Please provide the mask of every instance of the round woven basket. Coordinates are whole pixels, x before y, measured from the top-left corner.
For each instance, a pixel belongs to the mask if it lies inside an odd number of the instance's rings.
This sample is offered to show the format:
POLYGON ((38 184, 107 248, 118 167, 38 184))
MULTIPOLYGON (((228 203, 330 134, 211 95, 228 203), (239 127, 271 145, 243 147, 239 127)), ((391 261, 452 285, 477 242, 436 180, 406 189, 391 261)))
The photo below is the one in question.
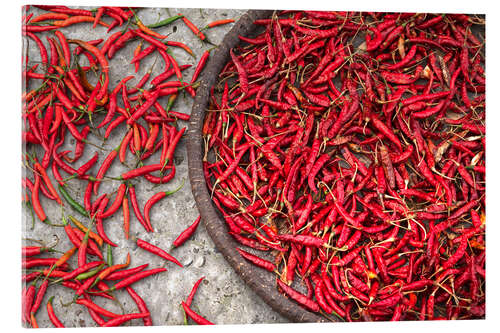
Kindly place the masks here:
POLYGON ((226 35, 209 60, 200 78, 201 84, 197 91, 192 110, 187 139, 189 175, 192 191, 199 211, 206 228, 216 247, 238 274, 266 303, 283 316, 294 322, 327 322, 326 318, 320 316, 305 309, 279 292, 276 286, 275 275, 248 263, 241 257, 235 249, 238 245, 228 233, 227 227, 212 202, 204 177, 202 164, 203 152, 203 140, 201 130, 209 100, 210 87, 216 84, 218 75, 229 58, 229 50, 239 43, 238 35, 249 36, 257 27, 252 23, 257 19, 267 18, 272 15, 272 11, 256 10, 250 10, 243 15, 226 35))

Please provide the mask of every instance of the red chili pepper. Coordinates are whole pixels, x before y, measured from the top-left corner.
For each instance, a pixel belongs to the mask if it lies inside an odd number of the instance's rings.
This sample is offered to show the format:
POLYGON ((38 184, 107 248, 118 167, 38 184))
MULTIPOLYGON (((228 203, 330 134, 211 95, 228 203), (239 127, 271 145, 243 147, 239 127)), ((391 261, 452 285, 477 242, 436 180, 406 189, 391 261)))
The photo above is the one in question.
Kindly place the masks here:
POLYGON ((72 279, 80 274, 85 272, 93 268, 95 268, 104 263, 103 261, 94 261, 92 262, 86 263, 85 265, 81 266, 70 272, 66 274, 63 278, 64 281, 72 279))
POLYGON ((131 125, 141 117, 156 101, 159 95, 160 91, 156 90, 146 101, 145 103, 141 105, 141 107, 136 110, 127 121, 127 125, 131 125))
POLYGON ((52 301, 54 297, 53 295, 48 301, 47 304, 47 312, 50 320, 56 328, 63 328, 65 327, 57 317, 55 313, 52 305, 52 301))
POLYGON ((133 33, 153 45, 159 50, 167 51, 168 47, 166 45, 154 38, 141 32, 138 30, 134 30, 133 33))
MULTIPOLYGON (((92 239, 88 239, 88 247, 87 249, 89 253, 98 257, 102 260, 103 258, 101 251, 97 245, 92 239)), ((81 243, 85 236, 86 232, 87 231, 84 232, 76 228, 73 228, 72 231, 78 240, 78 243, 81 243)), ((93 233, 94 232, 89 231, 89 238, 90 238, 92 233, 94 235, 92 238, 96 238, 98 237, 102 244, 103 241, 101 237, 96 234, 93 233)))
POLYGON ((36 291, 36 288, 34 284, 31 284, 26 290, 26 291, 23 298, 23 309, 22 318, 24 322, 29 322, 31 310, 33 303, 36 291))
POLYGON ((96 230, 99 235, 103 240, 105 242, 114 247, 117 247, 117 244, 116 244, 109 239, 104 230, 103 220, 100 216, 102 213, 106 205, 108 204, 109 200, 106 196, 100 203, 95 214, 96 226, 96 230))
POLYGON ((37 312, 42 302, 44 296, 48 287, 49 280, 44 280, 40 286, 37 293, 36 292, 36 297, 31 307, 30 308, 30 312, 33 317, 37 312))
POLYGON ((98 313, 93 310, 89 308, 88 309, 89 313, 92 318, 99 326, 103 326, 106 322, 104 320, 98 313))
POLYGON ((88 171, 97 163, 99 157, 97 152, 95 152, 93 156, 84 164, 79 168, 76 171, 76 172, 80 178, 81 177, 85 176, 88 171))
POLYGON ((213 21, 209 23, 208 23, 206 27, 202 29, 207 29, 222 25, 223 25, 235 22, 235 20, 233 19, 222 19, 220 20, 213 21))
POLYGON ((23 25, 22 28, 23 33, 32 33, 48 31, 56 29, 60 28, 59 27, 54 25, 52 26, 37 26, 27 25, 23 25))
POLYGON ((321 247, 326 244, 324 240, 321 238, 315 236, 309 235, 299 235, 283 234, 279 234, 276 236, 279 240, 283 241, 292 242, 304 245, 306 246, 321 247))
MULTIPOLYGON (((67 27, 72 25, 75 24, 86 22, 93 22, 95 21, 93 17, 85 15, 78 15, 76 16, 72 16, 64 20, 54 21, 52 22, 55 26, 60 27, 67 27)), ((99 20, 98 23, 99 24, 106 27, 109 27, 109 25, 103 21, 99 20)))
POLYGON ((112 291, 127 287, 128 286, 151 275, 166 271, 166 269, 164 268, 158 268, 154 269, 145 271, 141 271, 135 274, 124 279, 117 283, 111 288, 107 291, 112 291))
POLYGON ((240 88, 244 93, 248 93, 249 87, 248 81, 248 77, 245 69, 235 54, 234 54, 232 49, 230 49, 230 55, 233 62, 238 72, 240 88))
POLYGON ((317 190, 316 185, 314 181, 315 177, 320 170, 323 166, 330 158, 331 157, 327 154, 322 154, 316 161, 311 168, 310 172, 307 177, 309 188, 315 193, 317 193, 317 190))
POLYGON ((57 203, 61 205, 62 205, 62 202, 58 193, 54 187, 44 168, 37 161, 34 165, 34 167, 35 171, 40 173, 41 178, 43 179, 50 193, 54 196, 57 203))
POLYGON ((107 316, 105 317, 115 318, 119 317, 119 315, 111 312, 86 299, 77 299, 76 302, 78 304, 83 305, 102 315, 107 316))
POLYGON ((126 197, 125 196, 122 200, 123 220, 123 227, 126 240, 127 239, 129 239, 130 221, 130 214, 129 209, 128 198, 126 197))
POLYGON ((165 259, 166 260, 173 262, 179 266, 182 267, 184 266, 176 259, 165 251, 141 239, 137 238, 137 244, 139 247, 144 249, 165 259))
POLYGON ((385 136, 394 143, 400 152, 403 150, 400 141, 394 133, 375 115, 373 113, 371 116, 370 114, 370 119, 375 127, 385 136))
POLYGON ((194 284, 192 289, 185 302, 185 304, 189 307, 190 307, 195 294, 201 283, 204 279, 205 277, 203 276, 194 284))
MULTIPOLYGON (((44 67, 47 67, 48 63, 48 56, 47 51, 44 45, 40 39, 36 35, 29 31, 27 31, 26 35, 32 39, 34 40, 38 47, 39 48, 42 65, 44 65, 44 67)), ((47 29, 46 27, 43 28, 47 29)), ((35 28, 30 28, 33 29, 35 28)))
POLYGON ((182 14, 179 13, 178 16, 182 16, 181 18, 186 25, 200 40, 204 41, 206 38, 206 37, 190 20, 182 14))
POLYGON ((39 192, 41 180, 40 175, 39 177, 37 173, 35 176, 35 182, 34 187, 32 192, 32 196, 31 200, 33 208, 36 214, 41 221, 45 223, 50 223, 41 204, 39 200, 39 192))
POLYGON ((249 261, 255 265, 265 269, 271 272, 275 271, 275 265, 269 261, 261 258, 257 256, 243 250, 239 248, 236 248, 236 249, 242 257, 249 261))
POLYGON ((199 217, 187 228, 174 240, 173 245, 174 247, 178 247, 185 243, 194 233, 196 230, 201 220, 201 216, 197 216, 199 217))
POLYGON ((115 213, 123 203, 123 200, 126 194, 127 186, 123 183, 119 186, 115 200, 111 206, 105 211, 98 215, 101 219, 107 218, 115 213))
MULTIPOLYGON (((150 312, 144 300, 130 287, 125 287, 126 290, 137 305, 138 306, 138 310, 142 313, 150 313, 150 312)), ((152 321, 151 316, 147 316, 142 318, 145 326, 151 326, 153 325, 152 321)))
POLYGON ((319 306, 316 302, 312 300, 307 298, 307 297, 293 289, 278 279, 277 278, 277 283, 280 288, 291 298, 296 301, 300 304, 303 305, 311 311, 315 312, 319 312, 319 306))
POLYGON ((183 49, 190 55, 193 57, 194 57, 194 54, 192 50, 185 44, 181 42, 168 40, 169 41, 165 41, 164 43, 169 46, 179 47, 183 49))
POLYGON ((182 300, 181 304, 186 314, 196 322, 197 324, 202 325, 215 325, 195 312, 183 301, 182 300))
POLYGON ((96 175, 97 180, 93 183, 93 189, 94 195, 97 195, 97 192, 100 184, 100 180, 104 177, 104 175, 111 165, 116 157, 118 153, 116 149, 113 149, 107 156, 101 165, 96 175))
POLYGON ((149 264, 145 264, 143 265, 129 269, 116 271, 112 273, 105 277, 106 280, 111 280, 115 281, 116 280, 120 280, 136 274, 137 273, 145 269, 148 265, 149 264))
POLYGON ((118 326, 125 322, 135 319, 145 318, 150 316, 149 312, 145 313, 134 313, 121 315, 117 317, 110 320, 103 325, 103 327, 111 327, 118 326))
POLYGON ((210 54, 210 50, 206 50, 202 55, 199 60, 191 79, 190 84, 192 84, 196 81, 199 76, 201 72, 204 68, 206 63, 208 60, 210 54))

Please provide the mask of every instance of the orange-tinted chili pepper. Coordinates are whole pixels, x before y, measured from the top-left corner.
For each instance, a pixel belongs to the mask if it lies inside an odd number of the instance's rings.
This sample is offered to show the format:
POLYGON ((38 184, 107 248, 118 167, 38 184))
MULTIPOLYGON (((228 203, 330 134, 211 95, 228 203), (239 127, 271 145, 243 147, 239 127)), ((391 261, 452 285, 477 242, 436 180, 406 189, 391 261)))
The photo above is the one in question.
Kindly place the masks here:
POLYGON ((169 46, 179 47, 183 49, 190 55, 193 57, 194 57, 194 54, 190 47, 185 44, 181 42, 168 40, 169 41, 165 41, 164 43, 169 46))
POLYGON ((138 25, 139 29, 148 35, 160 39, 164 39, 168 37, 169 36, 162 35, 154 31, 143 24, 137 16, 135 16, 137 27, 138 25))
POLYGON ((218 26, 227 24, 235 22, 235 20, 233 19, 223 19, 219 20, 213 21, 207 24, 207 26, 202 29, 202 30, 215 27, 218 26))
MULTIPOLYGON (((91 16, 72 16, 64 20, 57 21, 53 21, 52 24, 59 27, 67 27, 71 25, 80 23, 89 22, 94 22, 95 18, 91 16)), ((103 21, 99 20, 98 23, 99 24, 106 27, 109 27, 109 25, 103 21)))
POLYGON ((206 40, 206 36, 201 32, 199 28, 195 25, 186 17, 182 14, 179 13, 178 16, 182 16, 181 18, 186 25, 199 39, 203 41, 206 40))
POLYGON ((44 13, 32 18, 31 18, 29 22, 32 23, 44 21, 49 20, 63 20, 69 18, 69 15, 67 14, 61 13, 57 13, 47 12, 49 13, 44 13))

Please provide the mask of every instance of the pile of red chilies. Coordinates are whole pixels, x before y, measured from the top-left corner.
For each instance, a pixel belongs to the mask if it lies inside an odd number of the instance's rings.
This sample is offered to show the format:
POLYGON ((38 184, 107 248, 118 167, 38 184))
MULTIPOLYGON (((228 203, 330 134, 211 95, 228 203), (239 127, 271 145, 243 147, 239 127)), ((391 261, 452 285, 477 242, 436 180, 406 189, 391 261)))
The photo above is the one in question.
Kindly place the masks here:
POLYGON ((444 15, 409 13, 286 11, 254 22, 263 31, 255 37, 240 36, 242 44, 230 51, 230 60, 220 74, 218 84, 214 87, 203 129, 206 148, 204 172, 214 202, 224 217, 229 232, 242 247, 235 249, 249 262, 276 274, 277 287, 285 295, 307 309, 333 320, 358 321, 471 319, 485 317, 485 89, 483 19, 472 15, 454 14, 444 15))
MULTIPOLYGON (((105 221, 122 209, 125 239, 129 239, 130 217, 130 204, 137 219, 148 233, 154 231, 149 212, 158 201, 178 190, 158 192, 149 199, 141 210, 136 196, 134 182, 139 180, 161 185, 169 182, 175 177, 174 152, 186 128, 177 129, 177 120, 188 121, 189 115, 171 110, 177 97, 183 90, 195 97, 196 81, 209 56, 209 50, 203 54, 189 82, 183 78, 182 71, 191 65, 179 65, 170 52, 169 47, 181 47, 193 56, 192 51, 183 43, 168 40, 152 28, 162 27, 181 18, 200 40, 205 40, 204 33, 181 14, 171 17, 146 27, 138 17, 135 9, 115 7, 100 7, 95 10, 73 9, 63 6, 35 6, 47 12, 36 16, 27 13, 23 18, 23 36, 39 49, 40 61, 28 69, 29 59, 26 55, 23 77, 26 87, 30 84, 38 87, 23 94, 23 141, 26 145, 23 160, 26 169, 32 171, 33 180, 27 175, 23 180, 23 201, 39 220, 49 225, 63 227, 73 247, 59 257, 41 258, 37 256, 56 251, 46 246, 27 246, 23 248, 23 280, 26 284, 23 290, 23 321, 37 328, 35 316, 49 285, 60 284, 75 291, 75 302, 86 307, 98 326, 116 326, 133 319, 142 318, 145 325, 151 325, 152 321, 146 303, 129 285, 146 277, 167 270, 161 267, 146 271, 147 264, 128 269, 130 255, 124 264, 112 264, 111 248, 118 246, 105 234, 105 221), (113 88, 109 79, 109 60, 127 44, 139 40, 131 62, 138 71, 141 59, 158 53, 164 62, 163 72, 154 78, 150 69, 134 87, 127 87, 126 83, 135 76, 126 76, 113 88), (114 299, 110 291, 125 288, 138 307, 139 313, 118 315, 100 307, 92 301, 93 296, 114 299), (116 27, 126 27, 103 39, 88 41, 66 38, 61 29, 79 23, 107 26, 109 31, 116 27), (83 223, 73 216, 63 217, 63 224, 52 223, 48 218, 41 203, 45 199, 56 201, 62 207, 69 207, 89 222, 83 223), (119 146, 108 152, 102 164, 97 163, 104 149, 95 150, 89 134, 105 140, 114 135, 123 137, 119 146), (87 183, 83 203, 78 202, 69 194, 67 181, 75 178, 87 183), (125 166, 132 165, 127 158, 128 151, 132 153, 134 166, 119 176, 106 175, 116 158, 125 166), (99 194, 99 187, 102 181, 112 181, 120 183, 115 192, 99 194), (76 140, 74 151, 59 149, 70 135, 76 140), (96 151, 89 160, 82 163, 80 159, 88 146, 96 151), (92 85, 87 79, 88 73, 98 73, 96 85, 92 85), (73 255, 77 256, 77 268, 71 268, 67 262, 73 255), (108 255, 105 262, 101 249, 105 242, 108 246, 108 255), (50 31, 45 36, 49 51, 38 35, 45 31, 50 31), (50 170, 58 184, 54 185, 48 174, 50 170), (166 108, 161 103, 162 97, 168 97, 166 108), (44 152, 40 160, 36 155, 37 151, 44 152), (106 284, 110 281, 119 281, 111 287, 106 284), (81 65, 83 56, 89 65, 81 65), (114 20, 109 24, 105 22, 108 18, 114 20), (98 131, 105 128, 104 136, 98 131)), ((140 239, 136 239, 138 246, 182 267, 176 259, 165 251, 140 239)), ((192 236, 200 222, 199 218, 174 241, 173 246, 178 247, 192 236)), ((49 318, 56 327, 64 326, 56 316, 50 299, 47 303, 49 318)), ((205 29, 232 22, 227 19, 209 23, 205 29)), ((193 313, 188 302, 183 305, 187 313, 193 313)))

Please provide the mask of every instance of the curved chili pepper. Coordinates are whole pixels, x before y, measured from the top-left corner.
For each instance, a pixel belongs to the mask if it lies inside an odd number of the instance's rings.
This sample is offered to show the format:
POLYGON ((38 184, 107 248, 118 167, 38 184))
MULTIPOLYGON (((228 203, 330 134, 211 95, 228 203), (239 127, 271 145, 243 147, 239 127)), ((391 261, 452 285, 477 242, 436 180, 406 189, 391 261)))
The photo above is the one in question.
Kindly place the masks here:
POLYGON ((197 324, 202 325, 214 325, 214 324, 206 319, 195 312, 183 301, 182 300, 181 304, 186 314, 196 322, 197 324))
MULTIPOLYGON (((125 288, 128 293, 137 305, 138 309, 141 313, 148 313, 150 312, 145 302, 132 288, 128 286, 128 287, 125 288)), ((151 316, 147 316, 142 318, 145 326, 151 326, 153 325, 152 321, 151 316)))
POLYGON ((127 287, 131 284, 151 275, 166 271, 166 269, 164 268, 157 268, 151 270, 145 271, 141 271, 135 274, 124 279, 117 283, 111 288, 107 291, 112 291, 127 287))
POLYGON ((272 263, 266 260, 254 255, 239 248, 235 248, 241 256, 252 263, 257 266, 265 269, 272 272, 275 270, 275 265, 272 263))
POLYGON ((119 208, 122 205, 123 199, 126 193, 127 187, 123 182, 119 187, 116 196, 115 200, 111 206, 105 211, 101 212, 103 213, 98 214, 98 217, 102 219, 106 218, 114 214, 119 208))
POLYGON ((117 149, 113 149, 107 156, 104 160, 99 169, 96 175, 96 180, 93 185, 93 189, 94 195, 97 195, 97 192, 100 184, 100 180, 104 177, 104 175, 111 165, 116 157, 118 153, 117 149))
POLYGON ((52 305, 52 301, 54 297, 53 295, 48 301, 47 304, 47 312, 50 320, 56 328, 63 328, 65 327, 62 323, 57 317, 55 313, 52 305))
POLYGON ((187 228, 174 240, 173 245, 174 247, 178 247, 185 243, 194 233, 196 230, 201 220, 201 216, 197 216, 199 217, 187 228))
POLYGON ((101 66, 101 69, 105 76, 104 81, 96 98, 98 100, 102 99, 107 92, 109 83, 109 68, 108 61, 97 47, 85 42, 78 40, 74 39, 72 40, 68 40, 68 43, 75 43, 79 45, 79 46, 93 54, 97 59, 101 66))
POLYGON ((315 312, 319 312, 319 306, 316 302, 312 300, 307 298, 307 297, 293 289, 281 281, 282 280, 277 279, 277 283, 280 288, 291 298, 298 302, 298 303, 303 305, 311 311, 315 312))

